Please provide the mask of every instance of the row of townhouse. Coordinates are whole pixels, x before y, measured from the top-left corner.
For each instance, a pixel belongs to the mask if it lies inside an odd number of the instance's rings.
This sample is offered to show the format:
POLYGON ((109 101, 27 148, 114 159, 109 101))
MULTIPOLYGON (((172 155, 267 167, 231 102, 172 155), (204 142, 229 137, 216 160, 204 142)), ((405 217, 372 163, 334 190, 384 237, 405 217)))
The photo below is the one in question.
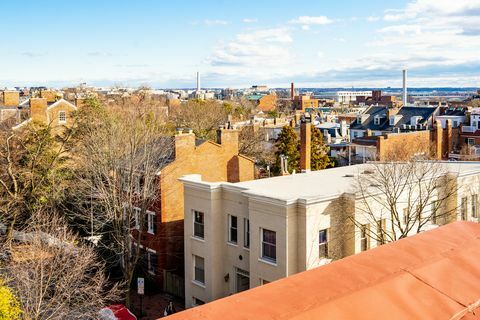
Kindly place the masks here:
MULTIPOLYGON (((217 182, 205 182, 200 175, 183 176, 185 203, 185 304, 189 307, 208 302, 307 270, 326 264, 333 260, 343 258, 380 245, 383 241, 370 236, 376 231, 388 233, 393 231, 390 216, 379 208, 374 221, 364 215, 361 207, 368 203, 375 209, 375 200, 362 198, 355 190, 355 180, 365 174, 377 174, 370 169, 372 164, 361 164, 352 166, 237 183, 217 182), (359 223, 348 223, 348 217, 354 217, 359 223)), ((478 221, 478 195, 480 191, 480 162, 435 162, 445 168, 440 178, 448 178, 450 182, 438 185, 437 195, 448 194, 441 207, 429 211, 430 206, 421 214, 429 217, 422 231, 457 220, 478 221)), ((398 212, 406 214, 402 208, 398 208, 398 212)))

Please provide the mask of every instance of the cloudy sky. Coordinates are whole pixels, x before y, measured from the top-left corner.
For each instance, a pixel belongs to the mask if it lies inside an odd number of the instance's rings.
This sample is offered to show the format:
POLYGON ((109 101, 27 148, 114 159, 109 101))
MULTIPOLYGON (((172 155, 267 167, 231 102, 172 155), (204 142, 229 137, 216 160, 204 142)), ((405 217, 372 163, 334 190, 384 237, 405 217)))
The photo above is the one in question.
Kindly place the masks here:
POLYGON ((394 0, 337 1, 301 0, 288 1, 268 0, 257 1, 201 0, 182 1, 114 0, 93 1, 27 0, 2 2, 0 66, 0 87, 18 85, 45 85, 54 86, 73 85, 84 82, 94 85, 149 85, 155 87, 194 87, 196 70, 202 72, 202 85, 206 87, 242 87, 254 84, 266 84, 272 87, 287 87, 292 80, 304 87, 350 87, 354 86, 397 87, 401 85, 401 69, 409 68, 410 86, 422 87, 431 86, 480 86, 480 0, 394 0))

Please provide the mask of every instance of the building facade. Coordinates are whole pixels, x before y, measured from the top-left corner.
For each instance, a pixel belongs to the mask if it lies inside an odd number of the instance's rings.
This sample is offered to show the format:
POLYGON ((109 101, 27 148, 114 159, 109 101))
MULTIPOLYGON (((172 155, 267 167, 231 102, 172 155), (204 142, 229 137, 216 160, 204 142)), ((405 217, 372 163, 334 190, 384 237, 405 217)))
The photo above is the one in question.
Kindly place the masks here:
MULTIPOLYGON (((238 183, 206 182, 198 175, 182 177, 185 190, 185 303, 189 307, 211 301, 329 263, 334 260, 355 254, 377 246, 379 242, 368 235, 371 230, 380 228, 381 232, 392 232, 391 221, 379 210, 374 224, 362 215, 362 208, 366 202, 354 191, 355 181, 363 174, 371 174, 368 164, 357 165, 238 183), (349 223, 349 217, 354 217, 360 224, 349 223)), ((440 163, 446 166, 450 183, 439 186, 439 194, 450 188, 458 187, 457 191, 448 198, 436 214, 428 211, 421 214, 431 216, 426 229, 457 220, 467 220, 478 221, 478 195, 480 191, 480 163, 440 163), (439 215, 442 219, 433 218, 439 215)), ((375 206, 374 201, 368 203, 375 206)))
MULTIPOLYGON (((141 233, 141 241, 140 245, 147 264, 146 268, 153 277, 158 287, 163 288, 165 271, 183 278, 184 272, 184 204, 183 200, 184 196, 183 185, 177 178, 190 174, 201 174, 208 181, 227 181, 234 182, 245 181, 254 179, 254 164, 253 160, 239 154, 238 136, 240 131, 233 129, 219 129, 217 143, 207 140, 197 140, 194 133, 179 131, 173 138, 173 159, 158 172, 159 187, 155 205, 145 212, 146 216, 145 230, 141 233)), ((135 233, 134 240, 139 237, 135 233)))

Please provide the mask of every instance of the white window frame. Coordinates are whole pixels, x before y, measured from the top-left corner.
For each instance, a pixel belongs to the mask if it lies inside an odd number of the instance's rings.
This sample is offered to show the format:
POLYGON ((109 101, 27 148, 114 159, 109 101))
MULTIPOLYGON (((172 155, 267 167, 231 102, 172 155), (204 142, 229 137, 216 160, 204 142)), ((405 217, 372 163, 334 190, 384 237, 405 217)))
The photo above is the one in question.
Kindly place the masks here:
POLYGON ((147 232, 153 235, 155 234, 155 229, 154 225, 155 223, 155 219, 156 213, 152 211, 147 210, 146 212, 147 218, 147 232))
POLYGON ((58 119, 59 123, 64 123, 68 122, 66 120, 67 118, 66 111, 62 110, 60 110, 58 114, 58 119))
POLYGON ((329 255, 329 239, 330 237, 328 228, 324 229, 322 229, 318 231, 318 240, 319 248, 318 246, 319 252, 319 258, 322 259, 328 259, 329 255), (326 236, 326 241, 324 242, 320 242, 320 232, 325 232, 326 236), (322 254, 323 251, 323 256, 322 254))
POLYGON ((134 215, 134 219, 135 223, 134 228, 138 230, 140 229, 140 222, 141 208, 136 207, 132 207, 132 208, 134 215))
POLYGON ((374 119, 374 125, 380 125, 380 117, 379 116, 375 116, 374 119))
POLYGON ((260 229, 260 235, 261 239, 260 244, 260 252, 261 260, 266 261, 270 263, 276 264, 277 262, 277 257, 276 234, 278 232, 269 229, 261 228, 260 229), (263 247, 264 247, 264 233, 266 231, 267 231, 275 233, 275 243, 271 243, 265 242, 266 243, 271 246, 274 246, 275 248, 275 258, 273 258, 266 256, 265 255, 263 247))
POLYGON ((472 194, 471 198, 471 210, 472 210, 471 214, 472 218, 478 218, 478 194, 472 194))
POLYGON ((463 197, 461 198, 460 213, 460 217, 462 221, 467 221, 468 219, 468 197, 463 197))
POLYGON ((201 284, 199 285, 205 286, 205 258, 201 257, 202 256, 193 255, 193 281, 197 284, 201 284), (197 263, 196 258, 204 259, 203 260, 203 282, 200 280, 196 279, 196 275, 197 263))
POLYGON ((205 237, 205 213, 201 211, 196 210, 192 210, 192 226, 193 228, 192 233, 194 238, 199 239, 204 239, 205 237), (203 234, 202 236, 198 235, 196 235, 195 228, 196 225, 201 225, 203 230, 203 234), (196 222, 196 214, 198 213, 202 215, 202 217, 203 223, 201 224, 196 222))
POLYGON ((360 227, 360 238, 361 250, 362 252, 365 251, 369 250, 370 246, 370 242, 369 231, 370 225, 368 224, 362 224, 360 227))
POLYGON ((202 300, 198 298, 194 297, 192 297, 192 306, 199 306, 204 304, 206 303, 202 300), (202 303, 197 303, 200 302, 202 303))
POLYGON ((238 217, 233 215, 228 215, 228 243, 236 245, 238 244, 238 217), (236 227, 233 227, 232 225, 232 221, 234 217, 236 220, 236 227), (233 240, 232 233, 232 231, 235 231, 236 236, 236 240, 233 240))
POLYGON ((244 248, 249 249, 250 247, 250 223, 248 218, 244 218, 244 248))
MULTIPOLYGON (((155 269, 152 267, 151 262, 151 255, 154 254, 156 255, 156 251, 152 249, 148 248, 146 248, 147 256, 147 270, 150 274, 155 275, 155 269)), ((158 262, 158 255, 157 257, 157 264, 158 262)))

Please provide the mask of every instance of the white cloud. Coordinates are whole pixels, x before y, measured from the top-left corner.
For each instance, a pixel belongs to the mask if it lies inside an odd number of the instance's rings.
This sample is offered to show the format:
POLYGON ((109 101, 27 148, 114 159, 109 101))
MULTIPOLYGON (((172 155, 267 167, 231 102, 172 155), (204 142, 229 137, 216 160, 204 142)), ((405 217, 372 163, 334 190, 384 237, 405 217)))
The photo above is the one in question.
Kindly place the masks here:
POLYGON ((308 25, 303 25, 301 26, 302 30, 306 30, 304 31, 310 30, 310 26, 308 25))
POLYGON ((290 24, 311 25, 325 25, 333 23, 333 20, 332 20, 325 16, 300 16, 297 18, 289 21, 290 24))
POLYGON ((220 20, 218 19, 212 20, 206 19, 205 21, 204 19, 204 24, 211 26, 216 25, 227 25, 228 23, 228 22, 224 20, 220 20))
POLYGON ((270 29, 261 29, 238 34, 234 39, 226 44, 217 46, 210 57, 207 61, 216 73, 227 75, 248 75, 256 77, 269 76, 283 71, 293 60, 293 56, 289 44, 293 41, 288 28, 272 28, 270 29))
POLYGON ((254 31, 247 33, 238 34, 237 39, 241 42, 247 43, 264 42, 287 43, 293 42, 293 40, 288 29, 284 28, 273 28, 269 29, 263 29, 254 31))
POLYGON ((367 21, 370 22, 375 22, 380 20, 380 17, 374 16, 369 16, 368 18, 367 16, 367 21))
POLYGON ((480 12, 480 0, 417 0, 409 3, 404 10, 388 10, 383 18, 388 21, 398 21, 402 19, 410 19, 419 17, 425 14, 439 16, 465 16, 478 15, 480 12))
POLYGON ((258 19, 254 18, 244 18, 242 21, 245 23, 254 23, 258 22, 258 19))

